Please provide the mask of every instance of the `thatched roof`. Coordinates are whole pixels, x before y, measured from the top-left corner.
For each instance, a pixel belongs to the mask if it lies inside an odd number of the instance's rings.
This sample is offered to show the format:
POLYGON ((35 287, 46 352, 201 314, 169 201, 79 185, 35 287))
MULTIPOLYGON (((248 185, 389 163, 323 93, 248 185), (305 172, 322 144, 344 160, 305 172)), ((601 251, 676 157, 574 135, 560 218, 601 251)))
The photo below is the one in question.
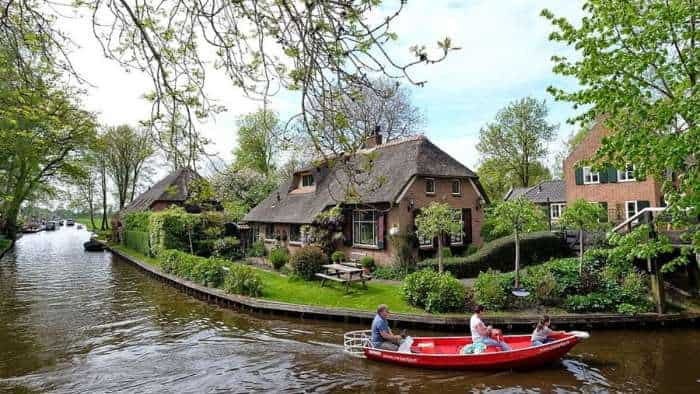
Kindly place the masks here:
POLYGON ((146 191, 133 200, 133 201, 122 209, 119 213, 142 211, 150 209, 154 203, 161 201, 176 203, 184 203, 189 196, 188 185, 194 180, 202 177, 193 170, 185 167, 182 167, 168 175, 153 185, 146 191))
MULTIPOLYGON (((419 136, 410 139, 392 142, 359 151, 351 160, 356 160, 373 152, 378 153, 374 159, 371 173, 365 176, 374 181, 382 176, 385 181, 377 188, 375 182, 362 182, 357 186, 361 202, 368 204, 395 202, 403 189, 414 176, 423 176, 469 178, 474 182, 481 194, 485 196, 476 174, 436 146, 424 136, 419 136), (369 183, 375 186, 362 188, 369 183)), ((289 193, 292 188, 292 179, 286 180, 264 200, 250 211, 243 219, 247 222, 301 223, 310 223, 318 213, 342 200, 348 183, 345 171, 335 168, 321 167, 306 169, 314 175, 315 191, 307 193, 289 193)))

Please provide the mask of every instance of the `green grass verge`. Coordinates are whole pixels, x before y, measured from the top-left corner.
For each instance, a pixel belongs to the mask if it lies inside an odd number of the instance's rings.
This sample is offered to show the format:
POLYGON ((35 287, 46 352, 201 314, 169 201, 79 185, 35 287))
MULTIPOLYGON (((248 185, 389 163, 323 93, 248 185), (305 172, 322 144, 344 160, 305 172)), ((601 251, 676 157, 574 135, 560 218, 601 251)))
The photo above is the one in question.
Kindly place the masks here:
POLYGON ((0 254, 2 254, 5 250, 9 248, 11 244, 11 241, 7 239, 3 238, 0 238, 0 254))
MULTIPOLYGON (((314 281, 306 281, 253 267, 259 274, 264 286, 262 299, 265 299, 296 304, 355 309, 366 311, 375 311, 377 306, 383 303, 388 305, 393 312, 420 314, 427 314, 423 310, 409 305, 402 298, 399 285, 367 282, 368 290, 362 289, 360 284, 353 284, 349 293, 346 293, 343 285, 335 282, 324 287, 320 287, 320 282, 314 281)), ((113 248, 138 259, 160 269, 160 263, 158 259, 149 257, 131 249, 126 248, 122 245, 112 245, 113 248)))
POLYGON ((97 214, 94 219, 94 222, 96 227, 93 228, 91 221, 89 216, 78 216, 74 218, 75 222, 78 223, 82 224, 89 230, 95 231, 99 231, 101 227, 102 223, 102 217, 101 215, 97 216, 97 214))

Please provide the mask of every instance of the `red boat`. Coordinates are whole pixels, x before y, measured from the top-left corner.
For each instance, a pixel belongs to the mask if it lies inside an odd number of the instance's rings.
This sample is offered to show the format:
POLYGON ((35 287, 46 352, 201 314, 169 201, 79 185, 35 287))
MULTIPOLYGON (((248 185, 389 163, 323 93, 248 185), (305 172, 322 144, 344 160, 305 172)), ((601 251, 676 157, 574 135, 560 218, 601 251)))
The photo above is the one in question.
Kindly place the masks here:
POLYGON ((472 343, 471 337, 428 337, 414 338, 410 353, 375 349, 369 343, 368 331, 356 331, 345 335, 345 349, 349 352, 372 360, 388 362, 401 365, 419 367, 443 369, 499 370, 506 369, 526 369, 540 366, 559 359, 574 347, 580 341, 589 337, 588 333, 582 332, 574 332, 558 335, 553 335, 554 341, 540 346, 531 346, 531 335, 519 335, 503 336, 504 341, 511 346, 512 351, 501 351, 497 348, 489 346, 484 353, 476 354, 460 354, 461 348, 472 343))

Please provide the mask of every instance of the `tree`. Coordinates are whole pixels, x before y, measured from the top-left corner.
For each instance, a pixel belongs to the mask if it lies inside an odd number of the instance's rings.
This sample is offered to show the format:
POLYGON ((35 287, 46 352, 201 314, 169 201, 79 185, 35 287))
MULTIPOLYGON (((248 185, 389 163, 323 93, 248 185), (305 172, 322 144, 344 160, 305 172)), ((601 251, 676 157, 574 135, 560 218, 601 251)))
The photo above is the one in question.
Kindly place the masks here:
POLYGON ((127 125, 108 128, 102 139, 104 143, 104 152, 108 171, 117 189, 118 204, 120 210, 129 202, 133 201, 138 184, 148 158, 153 155, 154 149, 151 137, 145 130, 136 130, 127 125))
MULTIPOLYGON (((483 161, 477 170, 480 181, 485 190, 487 195, 495 201, 502 199, 511 187, 521 184, 516 174, 504 167, 498 159, 490 158, 483 161)), ((552 179, 551 174, 548 168, 538 161, 530 163, 529 173, 530 183, 528 186, 534 185, 542 181, 552 179)))
POLYGON ((77 176, 81 170, 79 165, 80 152, 86 148, 95 135, 95 122, 92 114, 80 108, 80 104, 75 98, 81 94, 63 83, 60 73, 55 70, 53 65, 41 57, 37 49, 30 47, 22 47, 22 56, 31 56, 31 63, 22 64, 16 51, 0 40, 0 148, 2 155, 0 163, 0 214, 4 222, 4 234, 13 239, 18 229, 17 219, 22 204, 52 190, 51 181, 77 176))
POLYGON ((417 235, 422 238, 432 239, 437 237, 438 243, 438 249, 437 253, 439 272, 443 273, 443 257, 442 253, 443 243, 443 237, 450 234, 462 231, 462 223, 456 220, 453 210, 447 203, 432 202, 427 207, 423 208, 415 218, 416 230, 417 235))
POLYGON ((567 206, 561 216, 560 222, 563 226, 572 228, 579 231, 580 254, 579 273, 582 274, 584 253, 584 232, 596 230, 602 228, 601 219, 603 216, 607 216, 607 213, 601 205, 597 203, 590 203, 583 199, 578 199, 572 204, 567 206))
POLYGON ((477 148, 484 158, 496 160, 504 171, 511 172, 517 181, 517 186, 525 187, 533 185, 533 170, 537 161, 544 159, 547 154, 547 143, 553 138, 558 126, 547 122, 548 109, 544 100, 540 102, 530 96, 522 99, 512 102, 498 112, 494 122, 488 124, 480 130, 479 142, 477 148))
POLYGON ((546 223, 546 219, 542 210, 529 200, 520 197, 513 200, 501 203, 494 207, 488 220, 494 234, 513 234, 515 245, 515 287, 520 289, 520 234, 527 233, 543 229, 546 223))
MULTIPOLYGON (((317 139, 318 124, 338 131, 334 138, 343 141, 347 118, 338 112, 339 104, 347 98, 356 96, 371 83, 367 75, 378 74, 393 78, 404 78, 413 84, 423 86, 425 81, 412 78, 411 71, 415 65, 436 63, 444 59, 450 51, 457 49, 449 38, 440 39, 435 53, 420 45, 410 47, 411 58, 404 63, 392 58, 387 47, 398 37, 391 28, 407 2, 396 2, 394 9, 379 7, 380 1, 357 1, 349 2, 307 1, 299 3, 274 0, 242 1, 214 0, 205 4, 196 1, 178 0, 132 2, 109 0, 72 2, 71 6, 92 16, 94 34, 106 56, 126 68, 144 73, 152 80, 152 90, 144 95, 152 104, 151 118, 147 124, 157 130, 159 144, 171 141, 191 141, 181 145, 195 150, 202 146, 195 126, 199 121, 222 111, 205 89, 208 65, 213 55, 216 67, 230 79, 232 87, 239 89, 252 98, 264 101, 283 89, 298 91, 301 111, 295 118, 303 122, 311 140, 317 139), (176 114, 182 114, 182 127, 173 127, 176 114)), ((0 15, 0 37, 4 43, 37 40, 26 31, 44 31, 47 38, 39 43, 43 53, 56 64, 61 64, 77 75, 71 66, 68 34, 54 26, 54 21, 62 19, 64 11, 45 6, 44 2, 29 0, 25 1, 7 1, 0 15)))
POLYGON ((634 162, 635 177, 651 176, 663 183, 662 190, 674 222, 687 227, 696 253, 700 252, 700 227, 687 219, 700 216, 700 106, 700 25, 700 3, 694 1, 672 0, 651 0, 643 2, 633 2, 618 0, 589 0, 583 5, 588 14, 579 27, 545 9, 541 14, 551 21, 555 29, 550 35, 550 40, 566 44, 578 51, 574 60, 561 55, 553 56, 554 70, 557 74, 578 79, 578 87, 570 91, 550 86, 549 91, 558 100, 568 101, 587 110, 572 120, 583 124, 594 121, 601 121, 613 131, 604 141, 594 160, 621 167, 634 162))
POLYGON ((276 161, 281 149, 279 138, 281 133, 281 126, 277 113, 268 110, 262 109, 252 113, 245 115, 238 120, 238 147, 235 148, 233 153, 235 158, 233 166, 236 169, 252 169, 262 174, 267 177, 273 174, 276 169, 276 161))
POLYGON ((246 213, 269 195, 277 186, 276 180, 272 177, 266 177, 262 174, 252 169, 247 169, 237 170, 233 167, 229 167, 222 172, 215 174, 212 178, 211 183, 217 200, 221 202, 227 212, 232 216, 233 220, 241 220, 246 213))

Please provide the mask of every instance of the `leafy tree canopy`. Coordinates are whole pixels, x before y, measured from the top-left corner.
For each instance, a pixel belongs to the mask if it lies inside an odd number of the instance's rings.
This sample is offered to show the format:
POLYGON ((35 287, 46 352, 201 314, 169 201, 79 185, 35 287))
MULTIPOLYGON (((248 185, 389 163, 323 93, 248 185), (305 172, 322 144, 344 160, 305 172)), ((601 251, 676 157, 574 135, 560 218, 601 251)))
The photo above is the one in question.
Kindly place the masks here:
POLYGON ((687 0, 652 0, 641 2, 617 0, 589 0, 583 5, 588 14, 577 26, 545 9, 541 14, 556 27, 549 39, 571 46, 578 52, 575 58, 558 55, 553 57, 555 73, 578 79, 580 86, 572 91, 550 86, 549 90, 557 100, 568 101, 586 110, 572 121, 584 123, 601 120, 614 132, 604 140, 595 160, 621 166, 634 162, 637 175, 650 175, 662 182, 664 195, 676 222, 687 225, 694 242, 695 250, 700 253, 700 228, 686 219, 700 216, 700 104, 700 89, 698 83, 700 75, 700 2, 687 0), (674 184, 667 175, 671 171, 679 180, 674 184))

